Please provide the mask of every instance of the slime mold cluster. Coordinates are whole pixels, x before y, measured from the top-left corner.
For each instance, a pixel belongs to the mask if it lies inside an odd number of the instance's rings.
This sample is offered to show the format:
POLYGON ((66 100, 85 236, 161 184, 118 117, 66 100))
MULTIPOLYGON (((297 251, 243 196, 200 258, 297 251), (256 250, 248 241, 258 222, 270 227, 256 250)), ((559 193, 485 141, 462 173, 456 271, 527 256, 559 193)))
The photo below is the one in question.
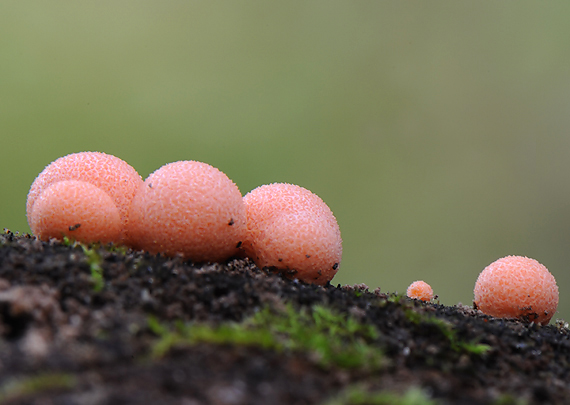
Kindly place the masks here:
POLYGON ((162 253, 170 256, 180 254, 197 262, 211 262, 222 261, 239 254, 239 247, 245 238, 246 224, 245 208, 239 189, 224 173, 205 163, 193 161, 180 161, 165 165, 150 175, 136 194, 131 209, 129 227, 133 247, 153 253, 162 253))
POLYGON ((99 152, 80 152, 61 157, 50 164, 36 177, 29 191, 26 208, 28 222, 33 233, 42 240, 68 238, 82 242, 111 242, 146 251, 171 256, 179 255, 195 262, 219 262, 245 253, 261 268, 270 268, 306 282, 323 285, 329 282, 339 269, 342 253, 342 243, 338 223, 329 208, 318 196, 299 186, 280 183, 262 186, 243 197, 237 186, 221 171, 205 163, 194 161, 182 161, 166 164, 148 176, 144 182, 135 169, 117 157, 99 152))
POLYGON ((412 283, 407 289, 406 295, 410 298, 414 299, 418 299, 424 301, 431 301, 434 297, 433 290, 431 286, 422 280, 419 280, 412 283))
POLYGON ((507 256, 492 263, 481 272, 476 282, 474 290, 474 305, 484 313, 495 317, 516 318, 529 322, 533 322, 545 325, 549 323, 557 308, 559 300, 559 293, 557 284, 553 276, 544 265, 533 259, 520 256, 507 256))
POLYGON ((339 226, 331 210, 319 197, 308 190, 296 185, 277 183, 257 187, 244 197, 247 214, 247 237, 244 243, 244 251, 261 268, 267 267, 276 269, 288 275, 318 284, 324 284, 336 274, 342 255, 342 243, 339 226), (302 268, 302 275, 297 274, 302 268))
MULTIPOLYGON (((480 273, 476 281, 474 289, 474 307, 484 314, 499 318, 506 318, 515 319, 525 322, 546 325, 550 322, 557 309, 559 301, 559 291, 554 277, 545 266, 533 259, 521 256, 507 256, 493 262, 480 273)), ((434 297, 431 286, 423 281, 415 281, 407 289, 407 297, 424 301, 431 301, 434 297)))
POLYGON ((135 194, 143 182, 141 176, 126 162, 114 156, 98 152, 82 152, 68 155, 60 158, 51 163, 37 176, 28 193, 26 209, 28 222, 33 233, 41 239, 46 240, 50 238, 60 239, 64 236, 84 242, 106 242, 128 243, 127 227, 130 207, 135 194))
MULTIPOLYGON (((35 179, 28 194, 26 210, 28 222, 33 233, 42 240, 68 238, 82 242, 97 242, 122 244, 135 249, 172 256, 178 255, 195 262, 219 262, 245 254, 260 268, 267 268, 309 283, 324 285, 331 281, 339 269, 342 255, 342 241, 338 224, 332 212, 323 200, 305 188, 287 183, 276 183, 260 186, 243 196, 238 188, 223 172, 208 164, 195 161, 182 161, 166 164, 154 172, 144 181, 134 168, 118 157, 98 152, 80 152, 61 157, 50 164, 35 179)), ((519 256, 507 256, 487 266, 478 277, 474 291, 474 307, 488 315, 547 325, 556 311, 559 299, 558 287, 552 274, 536 260, 519 256)), ((416 281, 409 286, 406 296, 428 302, 434 298, 432 287, 422 281, 416 281)))

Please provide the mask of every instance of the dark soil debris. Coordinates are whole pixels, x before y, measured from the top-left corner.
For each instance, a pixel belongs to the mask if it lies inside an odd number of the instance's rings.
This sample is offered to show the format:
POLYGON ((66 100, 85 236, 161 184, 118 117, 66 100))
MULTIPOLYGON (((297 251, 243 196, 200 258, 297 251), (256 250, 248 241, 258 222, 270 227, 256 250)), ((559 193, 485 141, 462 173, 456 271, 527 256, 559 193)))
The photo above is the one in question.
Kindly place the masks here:
POLYGON ((42 242, 28 235, 16 235, 7 230, 0 238, 0 403, 81 404, 322 404, 352 387, 359 386, 370 392, 404 393, 412 387, 420 387, 427 397, 444 404, 485 404, 510 399, 539 404, 566 403, 570 397, 570 348, 569 331, 563 322, 545 327, 489 317, 470 307, 427 304, 375 290, 371 293, 366 285, 320 287, 289 280, 257 267, 248 259, 236 259, 224 264, 194 265, 179 258, 169 258, 107 246, 93 248, 97 254, 86 255, 82 246, 57 242, 42 242), (387 359, 380 369, 325 367, 306 353, 265 349, 249 345, 203 343, 174 347, 161 357, 151 357, 152 346, 159 340, 149 327, 149 316, 168 326, 180 322, 206 322, 213 325, 242 321, 268 306, 278 311, 289 304, 300 310, 320 304, 375 327, 378 332, 377 344, 387 359), (95 289, 92 269, 94 256, 103 270, 104 284, 100 290, 95 289))

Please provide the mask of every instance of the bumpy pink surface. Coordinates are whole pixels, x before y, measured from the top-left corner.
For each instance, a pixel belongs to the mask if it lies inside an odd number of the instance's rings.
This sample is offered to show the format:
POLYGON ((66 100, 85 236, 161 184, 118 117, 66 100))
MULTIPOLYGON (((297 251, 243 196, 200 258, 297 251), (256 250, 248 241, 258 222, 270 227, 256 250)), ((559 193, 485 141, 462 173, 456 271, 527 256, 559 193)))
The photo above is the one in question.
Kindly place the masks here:
POLYGON ((556 311, 559 299, 558 287, 554 278, 547 268, 534 259, 518 256, 507 256, 492 263, 481 272, 476 282, 474 290, 474 304, 484 313, 495 317, 518 318, 529 322, 533 321, 544 325, 548 323, 556 311))
POLYGON ((423 281, 419 280, 414 282, 408 287, 407 292, 407 296, 411 298, 418 299, 425 301, 430 301, 433 297, 433 290, 430 285, 423 281))
MULTIPOLYGON (((50 164, 38 175, 30 189, 27 200, 27 215, 30 226, 35 203, 41 193, 54 183, 65 180, 75 180, 87 182, 97 187, 109 195, 119 211, 123 228, 126 229, 131 202, 137 190, 143 183, 142 179, 135 169, 124 161, 114 156, 99 152, 80 152, 61 157, 50 164)), ((118 242, 128 237, 121 233, 118 242)))
POLYGON ((297 278, 306 282, 323 285, 330 281, 339 269, 342 253, 342 243, 339 226, 332 212, 322 199, 308 190, 299 186, 281 183, 275 183, 261 186, 253 190, 244 197, 247 211, 247 224, 248 234, 244 246, 247 255, 261 268, 269 267, 281 271, 289 277, 297 278))
POLYGON ((152 253, 163 253, 169 255, 179 254, 196 262, 209 262, 222 261, 240 253, 239 247, 245 238, 246 220, 245 208, 239 188, 222 172, 208 164, 194 161, 179 161, 163 166, 148 177, 136 195, 132 206, 130 231, 132 235, 133 247, 146 250, 152 253))
POLYGON ((68 180, 55 183, 45 189, 35 201, 33 212, 30 219, 30 226, 35 235, 44 240, 51 238, 61 239, 65 236, 83 242, 113 242, 118 239, 122 229, 122 224, 119 212, 113 201, 104 191, 89 183, 81 181, 68 180))

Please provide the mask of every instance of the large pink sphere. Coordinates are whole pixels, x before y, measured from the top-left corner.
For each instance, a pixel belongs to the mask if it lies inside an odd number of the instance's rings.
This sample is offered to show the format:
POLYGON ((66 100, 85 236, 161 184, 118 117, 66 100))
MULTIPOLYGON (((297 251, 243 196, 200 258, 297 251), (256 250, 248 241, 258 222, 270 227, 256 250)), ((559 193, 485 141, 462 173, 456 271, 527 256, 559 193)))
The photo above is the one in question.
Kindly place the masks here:
MULTIPOLYGON (((28 194, 26 207, 28 222, 31 227, 31 219, 35 203, 41 193, 54 183, 66 180, 75 180, 87 182, 107 193, 118 209, 123 229, 127 227, 130 205, 138 188, 143 184, 142 179, 135 169, 124 161, 112 155, 99 152, 81 152, 67 155, 56 160, 47 166, 38 176, 33 183, 28 194)), ((122 230, 118 242, 128 238, 122 230)))
POLYGON ((208 164, 195 161, 180 161, 165 165, 150 175, 136 194, 132 205, 130 230, 132 235, 133 247, 155 253, 170 255, 179 254, 196 262, 211 262, 222 261, 239 254, 241 245, 245 237, 246 215, 241 193, 236 185, 222 172, 208 164))
POLYGON ((544 325, 548 323, 556 311, 559 299, 558 287, 554 278, 547 268, 534 259, 518 256, 507 256, 492 263, 481 272, 476 282, 474 290, 474 304, 484 313, 495 317, 516 318, 530 322, 540 323, 544 325))
POLYGON ((342 255, 342 243, 339 226, 332 212, 322 199, 305 188, 291 184, 276 183, 261 186, 253 190, 243 198, 247 209, 247 226, 248 232, 244 247, 246 254, 261 268, 271 268, 282 272, 288 277, 297 278, 306 282, 323 285, 330 281, 338 271, 342 255))
POLYGON ((87 182, 71 180, 56 182, 45 189, 36 200, 30 220, 30 226, 36 236, 44 241, 50 238, 62 239, 66 236, 73 240, 84 242, 115 242, 121 234, 122 226, 119 212, 109 195, 99 188, 87 182))

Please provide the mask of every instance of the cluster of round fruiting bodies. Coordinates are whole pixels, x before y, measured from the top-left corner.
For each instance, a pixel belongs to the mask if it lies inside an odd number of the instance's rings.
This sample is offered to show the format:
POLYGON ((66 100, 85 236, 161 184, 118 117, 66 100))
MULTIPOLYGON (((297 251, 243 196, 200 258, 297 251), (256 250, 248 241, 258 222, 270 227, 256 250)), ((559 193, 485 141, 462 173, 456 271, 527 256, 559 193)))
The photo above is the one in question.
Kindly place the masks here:
MULTIPOLYGON (((179 255, 196 262, 215 262, 246 254, 261 268, 270 268, 310 283, 327 284, 338 271, 342 254, 342 243, 337 222, 329 207, 317 196, 304 188, 290 184, 276 183, 258 187, 243 197, 235 184, 222 172, 207 164, 194 161, 183 161, 167 164, 153 173, 144 181, 135 169, 119 158, 99 152, 84 152, 69 155, 56 160, 46 167, 32 184, 27 201, 27 218, 33 233, 43 240, 66 237, 83 242, 112 242, 155 253, 179 255)), ((507 256, 492 263, 481 272, 474 288, 474 305, 484 313, 496 317, 515 318, 547 325, 557 309, 559 294, 555 279, 546 268, 535 260, 519 256, 507 256)), ((407 296, 429 302, 434 298, 432 287, 422 281, 417 281, 408 286, 407 296)))
MULTIPOLYGON (((544 325, 548 324, 556 311, 559 300, 559 292, 555 279, 545 266, 533 259, 520 256, 507 256, 493 262, 481 272, 476 282, 474 290, 474 306, 485 314, 502 318, 515 318, 527 322, 534 322, 544 325)), ((416 281, 409 286, 407 292, 408 297, 428 301, 433 300, 433 292, 431 287, 423 281, 416 281)))
POLYGON ((54 161, 41 172, 32 184, 27 201, 27 218, 32 232, 42 240, 68 238, 82 242, 111 242, 150 252, 173 256, 179 255, 195 262, 218 262, 246 254, 261 268, 269 268, 306 282, 323 285, 330 281, 338 271, 342 254, 342 243, 339 226, 331 210, 317 195, 302 187, 283 183, 275 183, 258 187, 243 197, 237 186, 221 171, 205 163, 194 161, 182 161, 166 164, 151 174, 143 181, 135 169, 117 157, 99 152, 83 152, 65 156, 54 161))
POLYGON ((556 311, 559 300, 559 292, 555 279, 545 266, 533 259, 520 256, 506 256, 492 263, 481 272, 476 282, 474 290, 474 303, 476 307, 486 314, 497 317, 517 318, 529 322, 539 323, 544 325, 548 324, 556 311))

